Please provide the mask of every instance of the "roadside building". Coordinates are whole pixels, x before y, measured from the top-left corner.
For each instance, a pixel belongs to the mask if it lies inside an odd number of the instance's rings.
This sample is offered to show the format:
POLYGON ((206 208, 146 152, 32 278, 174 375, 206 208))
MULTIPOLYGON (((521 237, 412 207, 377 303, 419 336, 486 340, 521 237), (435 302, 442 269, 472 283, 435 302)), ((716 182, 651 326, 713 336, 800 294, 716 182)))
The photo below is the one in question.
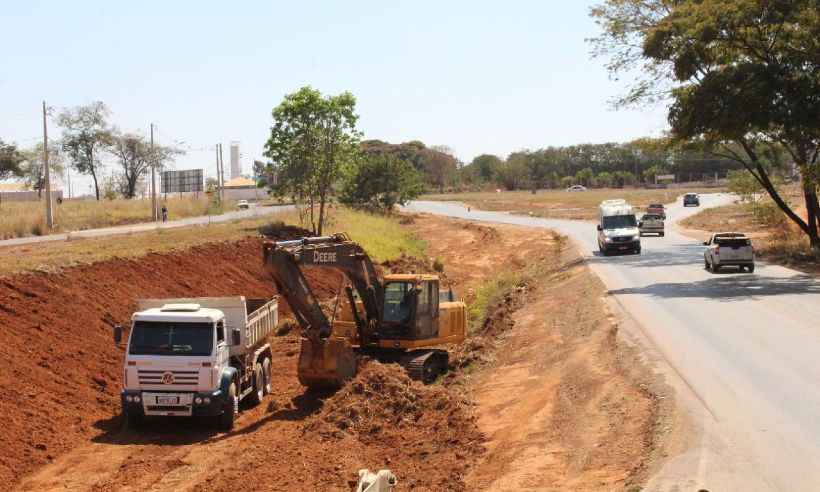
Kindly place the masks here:
POLYGON ((227 200, 242 200, 257 201, 267 198, 267 194, 265 190, 257 186, 254 180, 242 177, 237 177, 224 183, 224 198, 227 200))

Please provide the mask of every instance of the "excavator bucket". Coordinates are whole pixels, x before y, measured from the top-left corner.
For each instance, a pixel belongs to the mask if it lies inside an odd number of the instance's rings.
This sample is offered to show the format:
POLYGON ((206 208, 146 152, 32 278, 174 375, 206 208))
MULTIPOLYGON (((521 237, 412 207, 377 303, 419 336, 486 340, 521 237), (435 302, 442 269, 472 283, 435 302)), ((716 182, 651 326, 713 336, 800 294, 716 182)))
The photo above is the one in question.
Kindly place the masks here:
POLYGON ((348 341, 343 338, 332 337, 314 341, 306 338, 302 338, 298 367, 298 377, 301 384, 310 388, 338 388, 346 381, 354 377, 357 370, 357 360, 354 352, 348 341))

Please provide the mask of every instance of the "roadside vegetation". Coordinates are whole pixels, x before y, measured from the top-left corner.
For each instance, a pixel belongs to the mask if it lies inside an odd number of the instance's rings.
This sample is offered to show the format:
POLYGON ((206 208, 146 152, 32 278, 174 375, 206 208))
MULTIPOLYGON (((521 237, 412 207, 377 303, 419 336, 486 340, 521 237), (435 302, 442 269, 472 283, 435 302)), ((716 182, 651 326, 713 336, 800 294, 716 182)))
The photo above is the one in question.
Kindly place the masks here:
MULTIPOLYGON (((259 236, 261 228, 280 225, 300 226, 299 216, 295 212, 279 215, 273 219, 269 217, 193 226, 98 238, 80 239, 0 248, 3 260, 0 264, 0 276, 29 271, 51 271, 80 264, 89 264, 117 258, 136 258, 151 253, 162 253, 190 248, 207 243, 238 240, 246 237, 259 236)), ((402 253, 413 256, 422 256, 426 243, 415 238, 410 231, 403 229, 396 218, 356 211, 340 207, 334 207, 330 214, 326 233, 345 232, 362 245, 377 262, 399 257, 402 253)))
MULTIPOLYGON (((741 195, 741 200, 736 203, 704 210, 682 221, 681 225, 691 231, 703 231, 703 234, 724 231, 736 231, 749 234, 753 239, 756 254, 761 258, 773 263, 791 267, 800 270, 820 273, 820 256, 812 251, 808 237, 791 221, 787 217, 773 200, 761 190, 752 187, 747 194, 734 189, 741 195)), ((779 186, 779 193, 790 203, 799 203, 801 196, 801 190, 798 184, 779 186)), ((805 217, 805 210, 795 206, 798 213, 805 217)))
POLYGON ((580 220, 593 220, 596 216, 599 204, 604 200, 622 198, 640 210, 652 203, 667 203, 673 201, 680 195, 686 192, 715 192, 721 189, 674 188, 660 189, 627 189, 597 189, 580 192, 569 192, 562 190, 544 190, 533 193, 526 191, 462 193, 427 195, 422 199, 462 202, 477 209, 495 211, 504 211, 541 217, 580 220))
MULTIPOLYGON (((45 235, 51 232, 64 232, 131 224, 151 221, 151 200, 139 200, 113 199, 100 201, 90 200, 65 200, 61 203, 53 203, 55 228, 50 232, 47 228, 44 215, 44 204, 40 202, 8 202, 0 204, 0 239, 45 235)), ((226 211, 235 210, 235 202, 226 200, 222 205, 215 203, 206 196, 185 198, 170 197, 160 202, 168 207, 169 220, 206 215, 219 215, 226 211)))

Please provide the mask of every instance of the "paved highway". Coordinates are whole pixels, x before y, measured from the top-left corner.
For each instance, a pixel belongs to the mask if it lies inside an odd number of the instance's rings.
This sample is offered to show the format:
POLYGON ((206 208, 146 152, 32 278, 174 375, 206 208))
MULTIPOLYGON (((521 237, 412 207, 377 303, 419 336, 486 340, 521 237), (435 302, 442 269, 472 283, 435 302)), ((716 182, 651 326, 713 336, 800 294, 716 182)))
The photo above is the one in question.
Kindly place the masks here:
POLYGON ((194 225, 201 225, 224 222, 280 213, 294 208, 290 205, 260 207, 253 205, 248 209, 229 212, 219 215, 190 217, 182 219, 168 221, 164 223, 156 223, 152 222, 86 230, 40 236, 25 237, 5 240, 0 240, 0 247, 59 241, 80 238, 89 238, 125 234, 144 232, 160 229, 169 229, 194 225))
MULTIPOLYGON (((820 490, 820 287, 813 277, 782 267, 758 263, 755 275, 727 270, 715 275, 704 270, 701 243, 667 228, 666 238, 644 237, 642 256, 598 256, 595 224, 590 222, 541 219, 465 209, 461 204, 438 202, 413 202, 406 209, 479 221, 506 223, 553 229, 572 238, 616 301, 628 312, 642 332, 644 351, 671 384, 682 411, 692 425, 686 448, 670 456, 648 485, 648 490, 670 491, 707 490, 781 491, 820 490)), ((668 206, 669 221, 679 220, 700 210, 696 208, 683 209, 679 203, 668 206)), ((702 195, 703 208, 731 202, 728 194, 702 195)))

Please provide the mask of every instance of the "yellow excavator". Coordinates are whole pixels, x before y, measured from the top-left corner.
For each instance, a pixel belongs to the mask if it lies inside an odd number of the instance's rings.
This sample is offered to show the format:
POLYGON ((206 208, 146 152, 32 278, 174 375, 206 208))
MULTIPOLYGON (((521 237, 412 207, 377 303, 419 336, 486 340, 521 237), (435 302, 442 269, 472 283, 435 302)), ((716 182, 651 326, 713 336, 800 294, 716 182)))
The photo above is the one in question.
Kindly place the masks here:
POLYGON ((438 276, 425 274, 392 274, 381 277, 367 254, 360 245, 352 241, 344 233, 330 236, 310 237, 287 241, 266 241, 263 247, 265 268, 272 275, 280 295, 286 300, 303 331, 298 366, 298 376, 302 385, 313 388, 338 387, 356 375, 358 356, 363 355, 385 362, 400 363, 411 377, 429 384, 448 369, 448 351, 431 347, 464 342, 466 330, 465 304, 455 299, 452 290, 441 291, 438 276), (349 308, 337 314, 335 306, 330 319, 323 311, 304 275, 303 268, 319 268, 335 270, 345 275, 349 285, 344 288, 349 308))

